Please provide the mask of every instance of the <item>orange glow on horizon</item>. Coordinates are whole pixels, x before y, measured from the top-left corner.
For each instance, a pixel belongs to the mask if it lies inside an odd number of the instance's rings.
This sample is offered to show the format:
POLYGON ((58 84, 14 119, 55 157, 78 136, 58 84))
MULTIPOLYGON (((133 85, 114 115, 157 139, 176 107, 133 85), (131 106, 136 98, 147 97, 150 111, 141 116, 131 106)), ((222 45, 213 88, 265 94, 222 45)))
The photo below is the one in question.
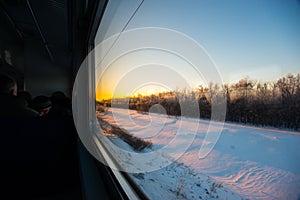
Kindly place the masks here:
POLYGON ((140 95, 145 96, 156 95, 160 93, 161 92, 166 92, 170 90, 163 87, 155 85, 146 85, 132 92, 124 91, 123 94, 114 94, 112 90, 108 88, 105 88, 108 90, 103 90, 103 88, 98 89, 96 92, 96 99, 97 101, 106 100, 114 98, 118 98, 133 97, 135 96, 136 97, 140 95), (125 94, 127 95, 124 95, 125 94))

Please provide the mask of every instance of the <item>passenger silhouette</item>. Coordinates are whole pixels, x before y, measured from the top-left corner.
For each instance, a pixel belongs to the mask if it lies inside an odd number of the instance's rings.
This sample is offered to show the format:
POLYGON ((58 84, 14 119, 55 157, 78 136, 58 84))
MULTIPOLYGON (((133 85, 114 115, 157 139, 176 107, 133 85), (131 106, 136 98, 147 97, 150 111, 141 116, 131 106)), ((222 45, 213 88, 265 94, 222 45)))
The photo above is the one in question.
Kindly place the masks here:
POLYGON ((49 113, 49 117, 71 117, 72 115, 71 101, 70 100, 63 92, 59 91, 55 92, 54 92, 50 98, 50 99, 52 103, 52 108, 49 113))
POLYGON ((21 72, 13 65, 11 53, 9 50, 5 50, 1 52, 0 67, 0 73, 13 78, 16 81, 18 88, 23 88, 24 86, 24 74, 21 72))
POLYGON ((29 106, 32 100, 32 98, 31 94, 27 91, 20 91, 20 93, 19 91, 17 95, 18 97, 18 98, 22 100, 26 106, 29 106))
POLYGON ((52 104, 49 98, 45 96, 41 96, 43 95, 39 96, 38 96, 33 99, 30 104, 30 107, 39 113, 40 116, 47 116, 52 107, 52 104))
POLYGON ((26 106, 22 100, 17 97, 17 86, 16 81, 12 78, 6 75, 2 74, 0 74, 0 117, 37 117, 38 113, 27 107, 26 106))

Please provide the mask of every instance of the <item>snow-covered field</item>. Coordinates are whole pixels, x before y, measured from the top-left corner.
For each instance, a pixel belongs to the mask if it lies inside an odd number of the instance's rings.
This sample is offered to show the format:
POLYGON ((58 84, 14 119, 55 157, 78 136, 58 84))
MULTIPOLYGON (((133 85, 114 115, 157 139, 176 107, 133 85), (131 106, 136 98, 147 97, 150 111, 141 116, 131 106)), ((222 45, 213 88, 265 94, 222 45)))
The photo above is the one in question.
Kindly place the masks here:
MULTIPOLYGON (((205 136, 209 124, 209 120, 200 120, 196 137, 194 139, 192 144, 182 156, 177 161, 165 168, 152 172, 140 174, 134 174, 135 180, 152 199, 171 199, 175 198, 182 199, 300 199, 300 132, 285 131, 274 129, 269 129, 225 123, 222 133, 217 143, 211 153, 203 159, 198 159, 198 153, 205 136)), ((190 132, 190 129, 197 126, 197 120, 188 118, 178 118, 155 114, 149 115, 123 109, 114 109, 114 113, 118 116, 118 125, 139 138, 150 138, 153 144, 151 148, 154 151, 161 148, 169 143, 174 137, 179 126, 183 131, 190 132), (151 133, 151 126, 154 130, 163 120, 165 125, 161 130, 156 130, 160 134, 155 134, 151 133), (127 119, 129 114, 131 120, 127 119)), ((99 115, 103 120, 111 124, 116 123, 110 109, 106 112, 99 115)), ((110 137, 111 141, 123 148, 131 148, 126 143, 115 137, 110 137)), ((219 126, 217 122, 214 126, 219 126)))

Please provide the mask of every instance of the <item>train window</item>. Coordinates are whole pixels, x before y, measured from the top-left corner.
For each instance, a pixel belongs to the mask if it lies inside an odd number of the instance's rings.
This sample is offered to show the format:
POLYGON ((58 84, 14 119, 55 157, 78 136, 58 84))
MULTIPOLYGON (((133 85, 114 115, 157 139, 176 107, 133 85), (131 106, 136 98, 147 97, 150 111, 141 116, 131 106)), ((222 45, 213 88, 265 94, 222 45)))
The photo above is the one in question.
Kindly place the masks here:
POLYGON ((150 199, 256 199, 298 199, 300 194, 300 164, 298 147, 300 143, 299 123, 300 81, 299 67, 300 39, 300 8, 299 1, 253 1, 249 2, 233 1, 228 2, 202 1, 109 1, 95 37, 94 66, 90 71, 89 79, 94 81, 93 98, 89 104, 92 109, 89 114, 97 120, 91 121, 95 126, 93 139, 99 151, 108 151, 103 157, 113 159, 105 162, 116 171, 124 171, 137 187, 150 199))

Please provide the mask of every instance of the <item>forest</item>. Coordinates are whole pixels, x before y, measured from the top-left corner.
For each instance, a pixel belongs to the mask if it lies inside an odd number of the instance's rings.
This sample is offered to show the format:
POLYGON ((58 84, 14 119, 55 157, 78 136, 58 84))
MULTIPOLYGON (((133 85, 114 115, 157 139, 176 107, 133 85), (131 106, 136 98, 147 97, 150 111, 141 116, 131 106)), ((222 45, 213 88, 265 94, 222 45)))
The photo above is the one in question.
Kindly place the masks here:
POLYGON ((225 119, 229 122, 234 122, 259 126, 266 126, 299 130, 300 126, 300 72, 297 75, 289 74, 273 82, 260 82, 247 77, 240 80, 236 83, 220 85, 214 83, 210 83, 206 86, 200 85, 196 88, 192 90, 182 89, 144 96, 140 94, 136 96, 114 99, 103 100, 97 104, 109 107, 113 104, 113 106, 136 110, 147 114, 152 105, 159 104, 165 109, 166 114, 177 117, 181 115, 181 107, 185 105, 185 109, 195 109, 194 103, 198 103, 200 119, 210 119, 212 111, 212 104, 217 107, 221 99, 226 98, 226 114, 225 119))

